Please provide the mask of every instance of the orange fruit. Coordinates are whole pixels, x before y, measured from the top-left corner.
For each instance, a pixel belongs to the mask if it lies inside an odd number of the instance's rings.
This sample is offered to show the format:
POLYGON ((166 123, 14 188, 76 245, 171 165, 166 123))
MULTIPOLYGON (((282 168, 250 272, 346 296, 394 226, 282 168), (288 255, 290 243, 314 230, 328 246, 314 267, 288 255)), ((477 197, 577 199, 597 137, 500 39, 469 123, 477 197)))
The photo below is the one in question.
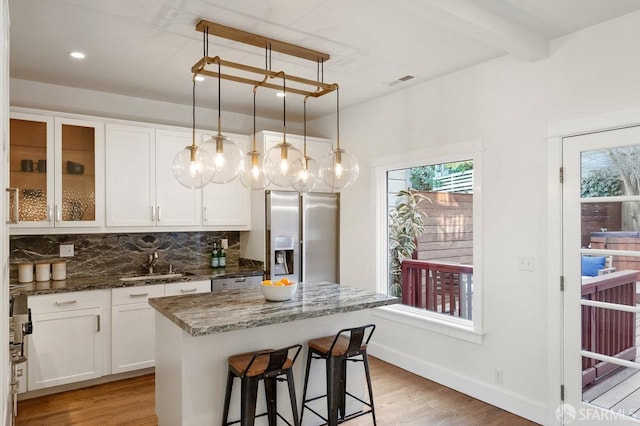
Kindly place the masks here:
POLYGON ((277 282, 273 285, 276 286, 285 286, 285 284, 280 281, 278 282, 277 282))
POLYGON ((271 280, 264 280, 263 282, 262 280, 262 285, 268 286, 272 286, 273 284, 271 280))
POLYGON ((284 278, 283 278, 279 281, 281 282, 285 285, 289 285, 290 283, 290 282, 286 277, 284 278))

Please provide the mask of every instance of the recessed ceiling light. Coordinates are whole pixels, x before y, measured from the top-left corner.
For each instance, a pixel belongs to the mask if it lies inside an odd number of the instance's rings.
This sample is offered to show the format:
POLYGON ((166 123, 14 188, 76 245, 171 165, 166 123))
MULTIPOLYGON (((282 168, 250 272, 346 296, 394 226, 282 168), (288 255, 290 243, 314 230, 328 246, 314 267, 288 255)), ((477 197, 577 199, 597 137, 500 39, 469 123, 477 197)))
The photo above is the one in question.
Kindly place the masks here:
POLYGON ((195 78, 196 81, 203 81, 206 79, 203 76, 199 75, 198 74, 195 78))
POLYGON ((277 92, 276 95, 278 97, 284 97, 287 95, 283 92, 277 92))
POLYGON ((76 59, 84 59, 86 55, 83 53, 78 51, 74 51, 70 53, 70 56, 76 59))

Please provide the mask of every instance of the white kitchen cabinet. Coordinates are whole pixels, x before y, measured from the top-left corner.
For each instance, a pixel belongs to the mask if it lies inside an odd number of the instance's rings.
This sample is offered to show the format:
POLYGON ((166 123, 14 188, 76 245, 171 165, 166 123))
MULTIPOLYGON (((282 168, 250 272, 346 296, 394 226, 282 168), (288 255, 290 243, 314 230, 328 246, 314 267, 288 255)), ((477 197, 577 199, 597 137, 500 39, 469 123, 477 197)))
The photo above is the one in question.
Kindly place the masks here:
POLYGON ((105 372, 104 356, 110 334, 109 292, 96 290, 46 295, 30 296, 27 301, 32 312, 33 333, 27 337, 27 371, 29 391, 101 377, 105 372))
POLYGON ((19 212, 18 221, 12 228, 95 227, 103 226, 104 220, 104 124, 95 121, 13 112, 11 116, 10 169, 10 186, 18 189, 19 212))
POLYGON ((155 317, 154 310, 148 304, 148 298, 164 296, 165 284, 151 285, 112 289, 112 358, 111 373, 115 374, 154 366, 155 360, 155 317))
MULTIPOLYGON (((210 183, 202 189, 202 223, 204 227, 230 228, 237 230, 249 230, 251 221, 250 215, 251 203, 251 190, 245 187, 239 177, 234 180, 225 184, 218 184, 210 183)), ((237 143, 243 153, 249 152, 249 138, 246 136, 225 134, 237 143)), ((204 140, 208 139, 213 135, 205 135, 204 140)))
MULTIPOLYGON (((332 150, 332 140, 307 136, 307 155, 315 160, 319 167, 324 157, 332 150)), ((265 154, 269 149, 283 141, 282 133, 268 131, 258 132, 257 138, 259 149, 265 154)), ((304 137, 300 135, 287 134, 286 141, 302 152, 304 152, 304 137)), ((320 180, 313 192, 332 192, 330 187, 320 180)), ((286 187, 281 187, 270 183, 266 189, 273 190, 292 190, 292 188, 286 187)))
POLYGON ((157 205, 156 218, 158 226, 177 226, 200 225, 200 212, 201 194, 200 190, 188 188, 180 184, 173 174, 172 164, 176 155, 187 146, 192 145, 192 133, 188 131, 178 131, 156 130, 156 199, 157 205))
POLYGON ((106 170, 107 178, 106 182, 107 226, 148 227, 171 227, 194 226, 200 224, 200 191, 184 187, 175 179, 171 166, 175 155, 186 146, 191 144, 191 132, 156 129, 150 127, 114 124, 106 124, 106 170))
POLYGON ((111 373, 116 374, 155 366, 155 310, 148 305, 148 298, 177 295, 211 292, 211 281, 207 280, 197 281, 139 286, 112 289, 112 334, 111 373))
POLYGON ((105 151, 106 167, 106 226, 134 226, 143 227, 155 225, 155 129, 149 127, 106 124, 106 138, 107 142, 105 151))

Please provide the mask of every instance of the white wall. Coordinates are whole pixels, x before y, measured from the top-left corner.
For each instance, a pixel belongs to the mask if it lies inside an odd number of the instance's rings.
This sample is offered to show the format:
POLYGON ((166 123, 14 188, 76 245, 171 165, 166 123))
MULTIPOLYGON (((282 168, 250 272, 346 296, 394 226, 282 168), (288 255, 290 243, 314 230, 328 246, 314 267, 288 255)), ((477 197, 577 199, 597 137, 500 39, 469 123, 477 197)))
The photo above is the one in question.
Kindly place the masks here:
MULTIPOLYGON (((372 186, 371 163, 396 153, 480 139, 484 146, 482 178, 483 216, 482 231, 484 303, 484 342, 479 345, 396 323, 385 323, 375 337, 372 352, 406 368, 542 423, 552 418, 559 397, 551 385, 556 378, 547 376, 549 371, 559 370, 547 360, 557 358, 553 352, 559 348, 547 338, 557 326, 546 319, 558 317, 548 306, 549 301, 559 297, 558 284, 547 279, 547 156, 545 139, 548 123, 568 118, 640 106, 640 56, 637 51, 640 34, 640 13, 635 13, 568 36, 553 43, 551 57, 535 62, 506 56, 349 109, 341 111, 341 142, 344 148, 353 152, 360 161, 361 174, 354 186, 343 191, 341 201, 341 283, 375 290, 375 225, 373 221, 375 190, 372 186), (517 271, 517 256, 535 256, 535 272, 517 271), (504 370, 504 386, 494 384, 495 368, 504 370)), ((317 129, 326 129, 326 136, 332 136, 336 117, 326 117, 311 124, 317 129)))
MULTIPOLYGON (((11 96, 11 106, 39 109, 60 112, 75 113, 110 118, 186 127, 192 128, 192 106, 176 104, 101 92, 42 83, 12 78, 10 82, 11 96)), ((253 116, 227 112, 222 113, 222 133, 252 134, 253 130, 253 116)), ((217 111, 198 107, 196 113, 196 125, 199 129, 214 130, 218 122, 212 118, 217 117, 217 111)), ((257 118, 258 131, 265 130, 282 131, 282 121, 276 120, 257 118)), ((291 133, 302 133, 302 124, 292 123, 286 130, 291 133)))

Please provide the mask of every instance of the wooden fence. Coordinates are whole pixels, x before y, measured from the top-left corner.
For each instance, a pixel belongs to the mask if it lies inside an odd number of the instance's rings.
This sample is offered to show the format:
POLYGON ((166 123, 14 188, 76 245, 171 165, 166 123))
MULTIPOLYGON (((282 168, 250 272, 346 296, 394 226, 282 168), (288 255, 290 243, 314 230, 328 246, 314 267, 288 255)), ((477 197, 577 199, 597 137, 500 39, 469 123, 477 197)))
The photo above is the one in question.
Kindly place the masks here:
POLYGON ((407 259, 402 261, 402 300, 403 304, 467 319, 472 319, 472 295, 473 289, 472 284, 473 266, 448 263, 441 263, 407 259))
MULTIPOLYGON (((587 306, 582 306, 582 348, 585 350, 626 360, 635 360, 636 354, 636 328, 635 313, 587 306)), ((590 300, 635 306, 636 277, 639 271, 633 270, 625 270, 585 279, 582 285, 582 298, 590 300)), ((583 387, 595 381, 619 367, 617 365, 583 357, 582 361, 583 373, 583 387)))

